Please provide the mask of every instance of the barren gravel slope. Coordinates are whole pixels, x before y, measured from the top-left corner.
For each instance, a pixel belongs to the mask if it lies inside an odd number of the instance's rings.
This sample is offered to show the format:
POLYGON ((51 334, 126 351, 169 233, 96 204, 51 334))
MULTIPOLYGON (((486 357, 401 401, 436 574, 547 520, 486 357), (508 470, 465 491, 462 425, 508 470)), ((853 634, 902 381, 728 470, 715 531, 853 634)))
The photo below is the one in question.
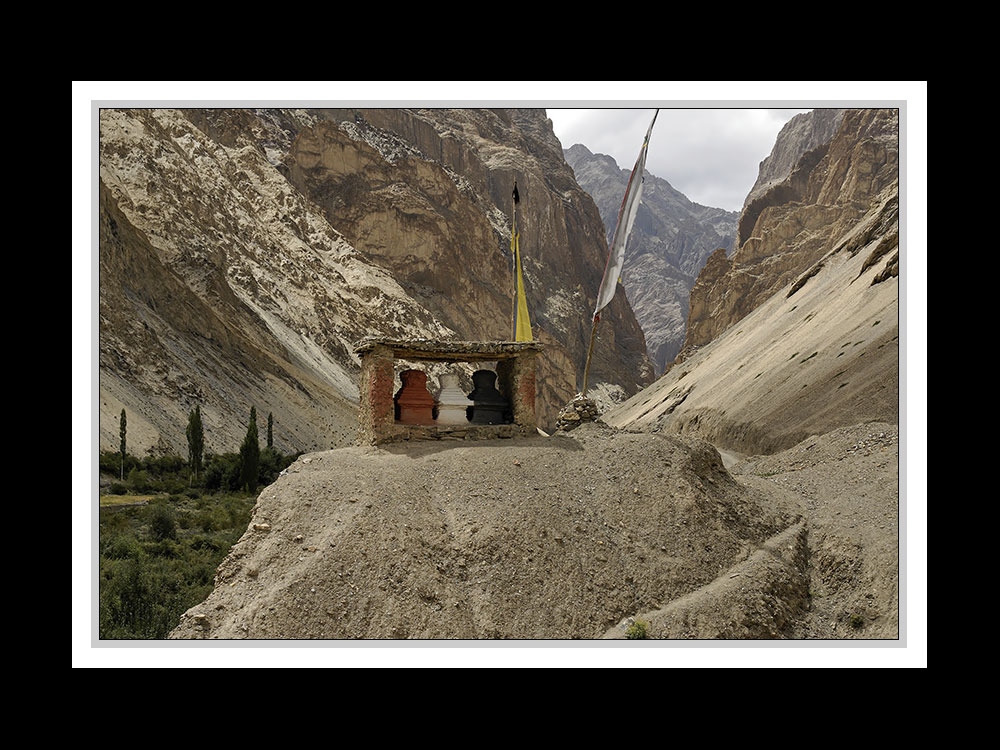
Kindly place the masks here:
POLYGON ((887 423, 864 424, 813 437, 779 454, 746 458, 727 471, 716 449, 699 439, 641 432, 620 432, 597 422, 555 436, 513 440, 421 442, 385 448, 346 448, 305 455, 259 496, 250 527, 219 568, 214 593, 186 613, 170 638, 277 639, 564 639, 622 638, 636 618, 648 622, 648 637, 675 639, 897 639, 899 635, 899 542, 898 427, 887 423))
POLYGON ((709 583, 798 520, 773 502, 774 486, 747 487, 735 481, 723 467, 719 454, 704 441, 656 435, 619 433, 600 424, 586 424, 566 436, 476 442, 424 442, 387 449, 347 448, 305 455, 259 497, 250 528, 219 568, 215 589, 205 602, 186 613, 171 638, 355 638, 548 639, 598 638, 623 617, 661 606, 709 583))
POLYGON ((805 617, 795 626, 792 638, 835 638, 894 639, 899 637, 899 565, 900 561, 899 428, 895 424, 872 422, 809 438, 790 449, 775 455, 754 457, 732 467, 734 477, 751 487, 775 485, 796 498, 808 525, 810 604, 805 617))

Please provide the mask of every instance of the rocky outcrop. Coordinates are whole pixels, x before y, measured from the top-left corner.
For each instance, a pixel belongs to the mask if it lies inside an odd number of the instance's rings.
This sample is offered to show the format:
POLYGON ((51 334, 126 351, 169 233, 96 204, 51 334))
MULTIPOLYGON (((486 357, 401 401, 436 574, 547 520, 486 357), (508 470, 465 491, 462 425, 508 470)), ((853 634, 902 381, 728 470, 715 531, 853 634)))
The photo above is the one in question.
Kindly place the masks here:
MULTIPOLYGON (((539 365, 539 422, 554 422, 556 411, 577 391, 586 352, 589 316, 604 267, 603 232, 595 204, 576 184, 543 110, 231 110, 103 109, 100 118, 101 237, 100 334, 101 447, 117 448, 118 414, 128 408, 130 450, 186 450, 184 431, 188 412, 200 402, 210 450, 234 450, 242 436, 250 406, 275 415, 275 445, 288 452, 341 446, 353 441, 359 362, 350 345, 364 336, 484 340, 509 338, 510 191, 516 178, 521 198, 518 215, 527 296, 537 339, 547 346, 539 365)), ((623 293, 614 301, 596 347, 590 379, 632 393, 652 375, 641 330, 623 293)))
MULTIPOLYGON (((683 342, 689 307, 689 291, 709 255, 720 247, 730 253, 735 245, 737 213, 694 204, 665 180, 646 172, 642 200, 627 246, 622 279, 628 299, 644 332, 648 351, 658 373, 673 360, 683 342)), ((591 153, 584 145, 576 144, 564 152, 578 182, 592 196, 600 211, 609 243, 615 229, 617 216, 630 174, 629 170, 620 168, 612 157, 591 153)))
POLYGON ((762 163, 760 179, 747 199, 739 221, 739 245, 731 259, 731 266, 720 276, 717 268, 706 269, 691 293, 691 309, 684 344, 674 363, 683 361, 787 285, 792 284, 817 263, 884 197, 884 191, 898 182, 898 110, 886 109, 858 109, 854 110, 817 110, 811 118, 800 114, 785 127, 771 157, 762 163), (827 142, 821 141, 835 126, 834 136, 827 142))
POLYGON ((771 153, 760 163, 758 177, 744 201, 744 209, 741 213, 741 219, 746 218, 751 229, 754 223, 748 219, 753 213, 746 210, 750 205, 755 203, 764 195, 781 184, 798 166, 803 155, 829 143, 835 134, 844 113, 844 109, 816 109, 809 112, 796 115, 783 126, 777 137, 771 153))

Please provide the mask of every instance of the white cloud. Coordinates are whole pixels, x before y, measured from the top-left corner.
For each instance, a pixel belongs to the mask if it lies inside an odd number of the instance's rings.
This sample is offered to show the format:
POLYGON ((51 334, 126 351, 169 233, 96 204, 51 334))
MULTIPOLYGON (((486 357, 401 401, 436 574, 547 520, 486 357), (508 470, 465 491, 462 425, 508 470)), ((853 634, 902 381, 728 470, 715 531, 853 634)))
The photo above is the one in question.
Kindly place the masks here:
MULTIPOLYGON (((647 172, 667 181, 691 200, 704 205, 739 211, 748 192, 757 178, 759 163, 770 153, 780 128, 795 115, 809 109, 680 109, 662 108, 658 116, 650 140, 646 165, 647 172)), ((579 142, 595 153, 603 153, 613 157, 621 168, 631 170, 642 144, 643 138, 653 115, 654 109, 553 109, 547 109, 556 134, 565 149, 579 142)))

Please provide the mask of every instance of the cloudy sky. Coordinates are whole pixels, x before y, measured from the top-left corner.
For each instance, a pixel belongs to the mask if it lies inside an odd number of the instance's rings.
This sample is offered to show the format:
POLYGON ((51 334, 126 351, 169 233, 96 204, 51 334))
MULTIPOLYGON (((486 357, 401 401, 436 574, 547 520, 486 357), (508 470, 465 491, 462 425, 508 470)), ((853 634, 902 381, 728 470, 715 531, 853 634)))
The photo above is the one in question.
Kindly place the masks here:
MULTIPOLYGON (((756 180, 760 161, 767 157, 781 128, 792 116, 810 109, 698 108, 661 108, 651 135, 646 164, 647 172, 665 180, 695 203, 739 212, 746 196, 756 180)), ((595 153, 602 153, 613 157, 622 169, 632 170, 655 109, 569 109, 545 108, 564 150, 579 142, 595 153)))

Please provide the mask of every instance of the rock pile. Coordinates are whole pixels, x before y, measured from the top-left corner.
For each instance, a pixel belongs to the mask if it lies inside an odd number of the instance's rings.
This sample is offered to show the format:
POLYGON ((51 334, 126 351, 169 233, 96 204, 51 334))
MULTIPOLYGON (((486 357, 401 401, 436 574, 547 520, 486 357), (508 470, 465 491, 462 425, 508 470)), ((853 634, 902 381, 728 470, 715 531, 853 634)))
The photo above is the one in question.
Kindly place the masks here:
POLYGON ((597 405, 595 401, 578 393, 570 402, 559 411, 556 423, 557 430, 571 431, 585 421, 597 421, 599 414, 597 405))

